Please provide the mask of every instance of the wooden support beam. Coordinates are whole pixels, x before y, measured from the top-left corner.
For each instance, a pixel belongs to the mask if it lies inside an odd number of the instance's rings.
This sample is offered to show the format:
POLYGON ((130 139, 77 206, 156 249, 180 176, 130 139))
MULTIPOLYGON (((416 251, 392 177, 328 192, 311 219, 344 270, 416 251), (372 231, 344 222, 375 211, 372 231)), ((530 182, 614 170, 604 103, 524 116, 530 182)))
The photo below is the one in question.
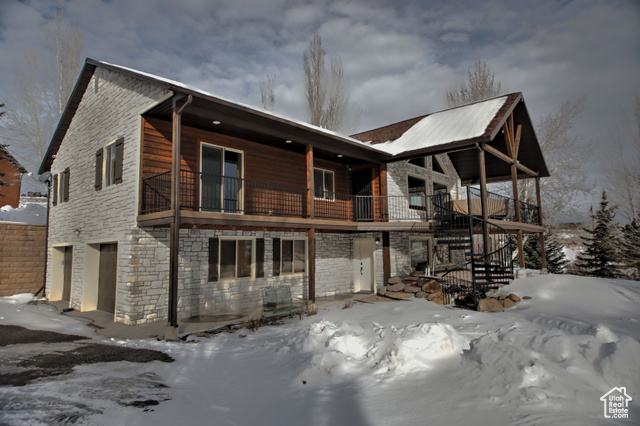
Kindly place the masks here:
POLYGON ((391 269, 390 254, 390 236, 389 232, 382 232, 383 240, 383 273, 384 281, 383 285, 387 285, 388 282, 391 277, 391 272, 390 267, 391 269))
POLYGON ((316 269, 315 258, 315 228, 310 228, 308 231, 308 264, 309 268, 308 275, 308 297, 309 301, 315 303, 316 296, 315 295, 315 273, 316 269))
POLYGON ((513 156, 514 160, 517 160, 519 151, 521 137, 522 129, 522 125, 518 124, 515 136, 514 145, 514 154, 513 156))
MULTIPOLYGON (((495 148, 489 145, 485 145, 485 151, 499 158, 508 163, 513 163, 514 160, 507 155, 503 153, 495 148)), ((538 173, 521 164, 522 163, 517 163, 516 166, 518 169, 526 173, 531 177, 535 177, 539 175, 538 173)))
MULTIPOLYGON (((521 213, 519 199, 517 179, 517 169, 515 161, 511 166, 512 180, 513 195, 515 212, 516 216, 516 221, 521 223, 521 213)), ((525 266, 524 252, 523 241, 523 234, 521 228, 517 232, 517 240, 518 250, 519 266, 524 269, 525 266)))
POLYGON ((315 217, 314 196, 314 159, 313 146, 310 144, 306 144, 306 162, 307 184, 307 215, 310 219, 315 217))
POLYGON ((488 260, 488 254, 490 250, 490 245, 488 229, 488 215, 487 200, 488 196, 487 191, 486 173, 485 156, 485 146, 478 146, 478 158, 480 174, 481 205, 482 216, 483 220, 482 224, 483 242, 483 253, 485 257, 485 260, 488 260))
MULTIPOLYGON (((387 220, 388 216, 388 202, 386 198, 388 194, 387 179, 387 164, 380 164, 380 195, 383 197, 381 201, 382 203, 382 211, 383 219, 387 220)), ((385 283, 386 285, 386 280, 385 283)))

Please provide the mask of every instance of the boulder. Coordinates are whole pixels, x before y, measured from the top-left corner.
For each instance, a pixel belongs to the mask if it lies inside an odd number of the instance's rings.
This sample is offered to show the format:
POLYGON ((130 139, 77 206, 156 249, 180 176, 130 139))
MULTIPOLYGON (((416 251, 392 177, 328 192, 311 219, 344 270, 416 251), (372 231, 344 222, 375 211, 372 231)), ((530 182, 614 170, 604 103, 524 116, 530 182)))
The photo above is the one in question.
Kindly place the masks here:
POLYGON ((420 271, 414 271, 409 274, 413 277, 422 277, 425 275, 420 271))
POLYGON ((516 305, 516 302, 509 298, 506 298, 500 302, 502 305, 504 309, 506 309, 516 305))
POLYGON ((508 295, 508 298, 514 302, 516 302, 516 303, 521 301, 521 298, 515 294, 512 293, 508 295))
POLYGON ((395 283, 391 285, 387 286, 386 290, 388 291, 395 292, 399 292, 404 290, 405 286, 406 285, 402 282, 398 283, 395 283))
POLYGON ((403 282, 401 278, 397 277, 392 277, 388 279, 388 284, 396 284, 401 283, 403 282))
POLYGON ((417 282, 419 279, 419 277, 411 276, 407 276, 409 277, 403 277, 403 281, 406 282, 417 282))
POLYGON ((498 300, 501 302, 506 299, 507 299, 507 296, 506 295, 502 295, 498 297, 498 300))
POLYGON ((444 299, 442 296, 444 295, 441 293, 435 293, 431 295, 434 296, 439 296, 432 299, 430 301, 437 304, 444 305, 444 299))
POLYGON ((439 298, 443 298, 443 294, 441 293, 432 293, 427 295, 427 300, 432 301, 439 298))
POLYGON ((392 298, 400 299, 413 298, 414 296, 412 293, 398 292, 387 291, 385 295, 386 296, 392 298))
POLYGON ((421 287, 429 281, 426 278, 422 277, 420 278, 419 278, 416 284, 417 285, 420 287, 421 287))
POLYGON ((387 288, 386 286, 382 286, 378 288, 377 291, 379 295, 384 296, 386 294, 387 288))
POLYGON ((419 292, 415 293, 415 297, 418 298, 426 298, 428 294, 423 291, 417 291, 419 292))
POLYGON ((422 291, 429 293, 442 293, 442 287, 438 282, 434 280, 431 280, 422 286, 422 291))
POLYGON ((501 303, 497 299, 491 298, 486 298, 480 300, 478 304, 478 312, 503 312, 504 309, 501 303))
POLYGON ((420 287, 413 285, 406 284, 403 291, 405 292, 414 294, 420 291, 421 291, 420 287))
POLYGON ((533 298, 530 296, 525 296, 521 299, 525 300, 529 300, 533 298))

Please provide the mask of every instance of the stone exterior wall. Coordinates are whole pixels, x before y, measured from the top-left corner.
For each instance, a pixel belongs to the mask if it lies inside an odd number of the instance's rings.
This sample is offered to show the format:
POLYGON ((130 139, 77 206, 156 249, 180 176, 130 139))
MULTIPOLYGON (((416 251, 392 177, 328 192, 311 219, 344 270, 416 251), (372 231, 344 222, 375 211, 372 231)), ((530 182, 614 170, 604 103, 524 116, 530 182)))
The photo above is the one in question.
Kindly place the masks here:
POLYGON ((23 293, 36 293, 43 285, 46 240, 46 226, 42 225, 6 223, 0 223, 0 297, 23 293))
POLYGON ((449 192, 454 199, 459 198, 461 191, 460 180, 451 162, 446 154, 442 154, 438 156, 446 174, 433 171, 433 157, 426 157, 426 163, 427 167, 425 168, 411 164, 407 161, 401 161, 387 164, 388 186, 388 196, 408 196, 408 177, 409 175, 424 179, 427 182, 426 195, 433 195, 432 183, 438 183, 446 185, 449 189, 449 192))
MULTIPOLYGON (((87 244, 118 243, 118 289, 116 311, 116 318, 122 320, 135 303, 137 294, 129 278, 132 274, 130 258, 131 254, 131 233, 136 227, 136 218, 138 207, 138 172, 141 123, 140 112, 152 105, 168 92, 164 89, 121 74, 97 67, 62 143, 51 166, 52 175, 61 174, 68 166, 70 170, 69 201, 50 206, 50 226, 47 250, 51 254, 53 246, 73 246, 73 263, 70 307, 81 309, 85 279, 85 260, 87 244), (96 152, 119 137, 124 137, 123 183, 103 187, 99 192, 95 190, 95 170, 96 152)), ((47 296, 51 291, 52 265, 50 255, 47 268, 47 296)))

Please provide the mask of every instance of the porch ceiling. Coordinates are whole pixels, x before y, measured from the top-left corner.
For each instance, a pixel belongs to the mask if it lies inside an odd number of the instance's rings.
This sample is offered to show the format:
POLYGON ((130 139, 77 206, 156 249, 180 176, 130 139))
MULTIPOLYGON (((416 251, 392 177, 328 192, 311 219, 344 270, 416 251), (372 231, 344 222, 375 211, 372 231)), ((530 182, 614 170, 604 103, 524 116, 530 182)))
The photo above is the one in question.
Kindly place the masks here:
MULTIPOLYGON (((294 122, 269 115, 264 116, 252 109, 244 109, 240 106, 219 100, 214 101, 194 95, 192 104, 186 107, 182 116, 183 125, 256 142, 300 153, 305 153, 306 145, 311 144, 314 148, 314 156, 346 164, 361 162, 382 163, 386 155, 345 140, 335 143, 341 137, 323 132, 316 132, 306 126, 299 126, 294 122), (221 124, 213 124, 214 120, 221 124), (292 143, 285 143, 289 139, 292 143)), ((146 112, 144 115, 172 122, 172 99, 167 99, 146 112)))

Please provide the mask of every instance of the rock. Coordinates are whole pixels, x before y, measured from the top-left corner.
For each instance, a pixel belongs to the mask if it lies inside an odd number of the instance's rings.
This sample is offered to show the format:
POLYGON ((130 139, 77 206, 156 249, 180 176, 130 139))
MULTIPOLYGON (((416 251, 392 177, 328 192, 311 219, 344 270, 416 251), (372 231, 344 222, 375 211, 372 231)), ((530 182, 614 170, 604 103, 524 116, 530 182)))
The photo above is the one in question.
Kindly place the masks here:
POLYGON ((396 284, 401 283, 403 282, 401 278, 397 277, 392 277, 388 279, 388 284, 396 284))
POLYGON ((392 285, 387 286, 386 290, 388 291, 395 292, 400 292, 404 290, 405 286, 406 285, 402 282, 398 283, 396 283, 392 285))
POLYGON ((387 287, 386 286, 382 286, 377 289, 379 295, 383 296, 385 295, 387 291, 387 287))
POLYGON ((533 298, 530 296, 525 296, 521 299, 525 300, 529 300, 533 298))
POLYGON ((442 293, 442 287, 438 282, 434 280, 430 280, 430 281, 423 285, 422 287, 422 291, 424 291, 428 293, 442 293))
POLYGON ((516 302, 516 303, 521 301, 521 298, 515 294, 512 293, 508 295, 508 298, 514 302, 516 302))
POLYGON ((416 284, 417 285, 420 287, 421 287, 425 284, 426 284, 428 280, 426 278, 422 277, 420 278, 419 278, 416 284))
POLYGON ((415 298, 426 298, 428 294, 423 291, 417 291, 419 292, 415 293, 415 298))
POLYGON ((419 279, 419 277, 411 276, 407 276, 409 277, 403 277, 403 281, 406 282, 417 282, 419 279))
POLYGON ((408 293, 412 293, 414 294, 420 291, 421 291, 420 287, 413 285, 406 284, 403 291, 408 293))
POLYGON ((516 305, 516 302, 509 298, 506 298, 500 302, 502 305, 504 309, 506 309, 516 305))
POLYGON ((466 293, 459 295, 455 302, 456 305, 461 306, 469 307, 474 305, 474 301, 472 295, 469 293, 466 293))
POLYGON ((436 297, 431 300, 430 301, 437 304, 444 305, 444 301, 442 293, 435 293, 433 294, 438 296, 440 297, 436 297))
POLYGON ((498 300, 501 302, 506 299, 507 299, 507 296, 506 295, 503 295, 499 296, 498 300))
POLYGON ((427 300, 432 301, 433 301, 438 298, 443 298, 443 294, 441 293, 432 293, 427 295, 427 300))
POLYGON ((386 296, 392 298, 400 299, 413 298, 414 296, 412 293, 398 292, 387 291, 385 295, 386 296))
POLYGON ((501 303, 496 299, 490 298, 486 298, 480 300, 478 304, 478 312, 503 312, 504 309, 501 303))
POLYGON ((413 277, 422 277, 425 275, 420 271, 414 271, 409 274, 413 277))

